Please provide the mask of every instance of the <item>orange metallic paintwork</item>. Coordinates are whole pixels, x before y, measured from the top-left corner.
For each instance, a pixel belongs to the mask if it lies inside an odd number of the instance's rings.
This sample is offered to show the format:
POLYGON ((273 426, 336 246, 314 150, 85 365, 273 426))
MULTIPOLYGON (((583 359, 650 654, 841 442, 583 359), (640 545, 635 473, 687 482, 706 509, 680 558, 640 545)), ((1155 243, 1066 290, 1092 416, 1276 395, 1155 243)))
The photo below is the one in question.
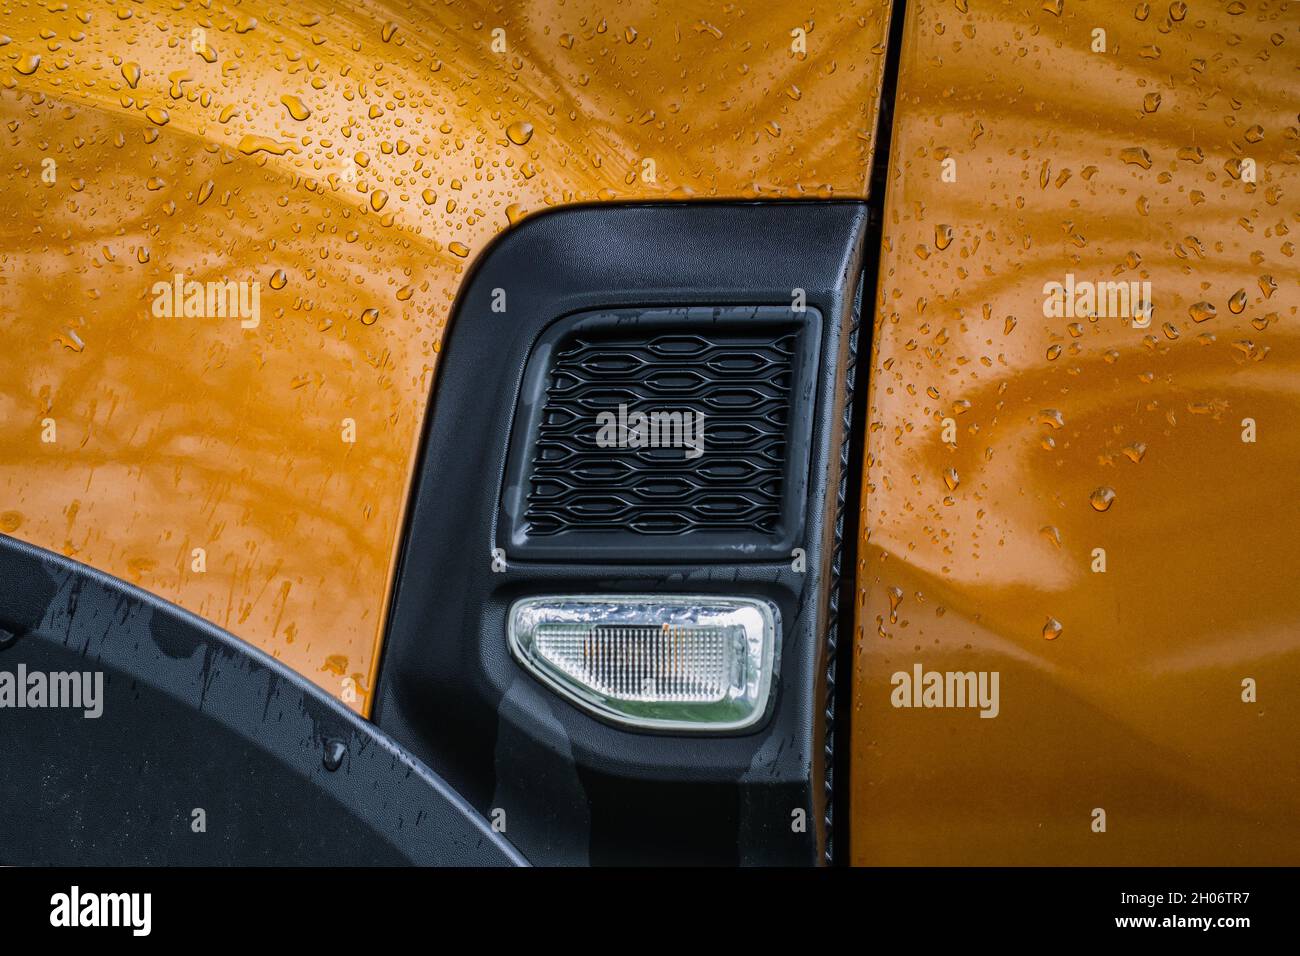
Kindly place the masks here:
MULTIPOLYGON (((88 0, 65 5, 8 4, 0 15, 0 119, 5 150, 0 199, 0 530, 128 579, 235 632, 338 694, 350 677, 365 713, 417 442, 451 306, 469 263, 508 222, 544 206, 591 200, 865 194, 887 28, 884 0, 827 4, 596 2, 294 4, 88 0), (260 325, 244 330, 234 318, 155 318, 152 285, 180 273, 192 281, 260 282, 260 325), (792 29, 807 30, 807 55, 791 52, 792 29), (345 419, 355 423, 355 443, 344 442, 345 419), (194 548, 205 549, 206 570, 197 572, 194 548)), ((486 561, 475 542, 446 542, 486 561)))
POLYGON ((852 857, 859 864, 1294 864, 1300 861, 1300 508, 1300 300, 1294 231, 1300 223, 1300 6, 1280 1, 1153 3, 1100 0, 909 0, 897 101, 871 376, 852 733, 852 857), (1043 318, 1043 285, 1069 273, 1079 280, 1149 279, 1155 316, 1145 331, 1115 318, 1043 318), (1000 671, 1000 715, 981 720, 973 710, 893 708, 891 676, 920 662, 927 671, 1000 671), (1095 511, 1090 498, 1102 487, 1114 492, 1109 508, 1095 511), (1240 158, 1256 160, 1257 183, 1242 182, 1240 158), (1243 679, 1257 681, 1258 702, 1243 703, 1243 679), (942 182, 942 159, 955 159, 956 183, 942 182), (1244 418, 1255 419, 1257 442, 1242 442, 1244 418), (1106 52, 1092 52, 1095 27, 1106 30, 1106 52), (1094 574, 1094 548, 1106 549, 1106 571, 1094 574), (1106 832, 1092 832, 1096 808, 1106 811, 1106 832), (945 418, 956 424, 955 443, 944 443, 945 418))

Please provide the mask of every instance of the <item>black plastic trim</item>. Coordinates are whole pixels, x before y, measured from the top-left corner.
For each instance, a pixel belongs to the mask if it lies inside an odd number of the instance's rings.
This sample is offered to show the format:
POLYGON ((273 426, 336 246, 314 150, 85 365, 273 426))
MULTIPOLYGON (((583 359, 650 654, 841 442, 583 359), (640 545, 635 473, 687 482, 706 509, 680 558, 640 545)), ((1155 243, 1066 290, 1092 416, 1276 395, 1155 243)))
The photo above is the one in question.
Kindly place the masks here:
POLYGON ((843 500, 845 508, 839 563, 845 571, 839 579, 834 623, 828 641, 826 757, 827 761, 825 826, 827 837, 824 862, 836 865, 850 864, 848 824, 835 825, 834 820, 849 821, 852 816, 851 745, 853 710, 851 699, 856 645, 857 569, 864 514, 862 510, 869 389, 868 380, 873 356, 875 323, 878 319, 879 258, 882 247, 894 115, 906 15, 906 0, 893 0, 870 177, 869 217, 865 239, 864 271, 859 294, 861 323, 846 376, 848 392, 845 427, 852 440, 845 443, 843 500))
POLYGON ((447 784, 382 732, 295 672, 219 628, 124 581, 0 534, 0 670, 18 686, 17 675, 90 674, 103 682, 93 717, 82 707, 20 707, 8 699, 0 714, 0 864, 81 865, 522 865, 524 858, 447 784), (196 829, 195 808, 203 810, 202 829, 196 829))
POLYGON ((529 218, 499 238, 477 263, 457 305, 437 381, 391 610, 373 718, 449 780, 485 815, 504 810, 510 839, 535 863, 814 863, 822 860, 826 637, 832 514, 839 479, 844 370, 867 208, 856 202, 569 206, 529 218), (538 338, 557 317, 593 310, 767 305, 790 301, 794 289, 804 289, 807 306, 822 317, 819 362, 811 403, 812 432, 802 538, 802 571, 791 554, 776 560, 681 561, 651 564, 508 560, 503 571, 492 568, 509 546, 499 535, 498 492, 505 480, 509 443, 528 358, 538 338), (543 687, 510 658, 505 617, 514 599, 542 594, 658 592, 753 596, 774 602, 784 623, 780 667, 769 721, 751 733, 691 737, 629 732, 594 719, 543 687), (505 289, 509 312, 493 312, 494 291, 505 289))

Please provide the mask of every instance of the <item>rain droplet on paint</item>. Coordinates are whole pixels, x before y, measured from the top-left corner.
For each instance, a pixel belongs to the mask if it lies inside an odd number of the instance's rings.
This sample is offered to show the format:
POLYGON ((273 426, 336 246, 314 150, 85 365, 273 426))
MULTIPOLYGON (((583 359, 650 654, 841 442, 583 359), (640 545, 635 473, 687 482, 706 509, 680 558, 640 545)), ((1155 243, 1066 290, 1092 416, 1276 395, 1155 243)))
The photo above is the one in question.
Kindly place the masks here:
POLYGON ((532 124, 526 121, 516 121, 507 127, 506 134, 510 141, 517 145, 524 145, 528 143, 532 136, 534 131, 532 124))
POLYGON ((1115 493, 1113 489, 1103 486, 1094 490, 1089 497, 1090 504, 1095 511, 1100 512, 1106 512, 1111 506, 1115 497, 1115 493))
POLYGON ((1141 147, 1130 147, 1121 150, 1120 155, 1121 160, 1127 164, 1138 166, 1143 169, 1150 169, 1152 164, 1151 156, 1146 149, 1141 147))
POLYGON ((292 118, 297 121, 304 121, 310 117, 311 113, 310 109, 305 105, 299 97, 289 94, 285 94, 280 97, 280 101, 292 118))
POLYGON ((1053 617, 1048 616, 1046 621, 1042 629, 1042 636, 1047 640, 1054 640, 1058 638, 1062 632, 1063 628, 1062 624, 1053 617))
POLYGON ((898 619, 897 613, 903 599, 904 591, 900 588, 895 586, 888 589, 889 600, 890 604, 890 623, 897 623, 898 619))

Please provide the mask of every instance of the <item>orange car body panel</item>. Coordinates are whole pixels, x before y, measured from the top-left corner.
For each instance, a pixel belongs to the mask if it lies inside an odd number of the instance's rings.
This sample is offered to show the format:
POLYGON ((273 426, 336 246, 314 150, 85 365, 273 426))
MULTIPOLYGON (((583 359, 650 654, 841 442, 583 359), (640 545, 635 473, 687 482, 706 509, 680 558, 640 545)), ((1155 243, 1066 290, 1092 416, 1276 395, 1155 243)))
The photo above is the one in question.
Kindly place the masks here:
POLYGON ((1293 1, 1138 3, 1133 0, 909 0, 898 85, 870 384, 852 735, 852 858, 859 864, 1293 864, 1300 853, 1300 587, 1300 323, 1295 231, 1300 224, 1300 10, 1293 1), (972 709, 895 707, 896 673, 1000 672, 1000 713, 987 720, 972 709), (1045 316, 1046 283, 1149 281, 1150 328, 1113 315, 1045 316))
POLYGON ((0 177, 0 530, 126 579, 230 629, 366 712, 420 433, 452 305, 469 265, 508 223, 545 206, 588 201, 866 195, 889 11, 881 0, 808 6, 625 2, 336 4, 89 2, 69 5, 15 5, 0 16, 0 116, 6 159, 0 177), (183 282, 245 284, 248 308, 231 317, 187 315, 154 288, 183 282))

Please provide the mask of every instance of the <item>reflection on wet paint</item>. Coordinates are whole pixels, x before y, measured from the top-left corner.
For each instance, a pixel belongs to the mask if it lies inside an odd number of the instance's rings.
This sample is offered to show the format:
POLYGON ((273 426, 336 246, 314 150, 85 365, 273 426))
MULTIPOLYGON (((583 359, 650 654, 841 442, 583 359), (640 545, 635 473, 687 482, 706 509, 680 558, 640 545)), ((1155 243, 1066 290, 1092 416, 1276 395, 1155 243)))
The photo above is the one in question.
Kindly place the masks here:
POLYGON ((497 14, 468 4, 182 3, 89 1, 0 11, 0 213, 0 529, 142 585, 257 644, 365 712, 416 444, 452 302, 465 271, 492 236, 531 212, 566 203, 637 198, 861 196, 865 193, 884 49, 884 0, 806 7, 574 2, 509 3, 497 14))

